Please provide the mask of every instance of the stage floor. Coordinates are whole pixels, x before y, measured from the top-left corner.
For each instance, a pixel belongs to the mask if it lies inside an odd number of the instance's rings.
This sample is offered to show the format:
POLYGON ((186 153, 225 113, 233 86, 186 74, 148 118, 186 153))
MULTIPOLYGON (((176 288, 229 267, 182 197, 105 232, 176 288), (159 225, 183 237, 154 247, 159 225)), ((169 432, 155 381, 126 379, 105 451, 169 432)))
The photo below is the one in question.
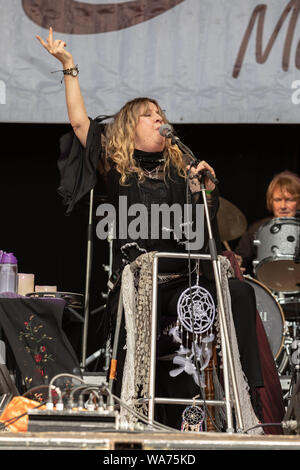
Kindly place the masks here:
POLYGON ((207 432, 197 433, 175 433, 145 432, 141 433, 135 432, 65 432, 15 433, 4 431, 0 433, 0 450, 96 450, 103 451, 142 450, 146 451, 165 450, 189 450, 193 451, 202 450, 277 450, 283 451, 300 450, 300 435, 294 435, 251 435, 207 432))

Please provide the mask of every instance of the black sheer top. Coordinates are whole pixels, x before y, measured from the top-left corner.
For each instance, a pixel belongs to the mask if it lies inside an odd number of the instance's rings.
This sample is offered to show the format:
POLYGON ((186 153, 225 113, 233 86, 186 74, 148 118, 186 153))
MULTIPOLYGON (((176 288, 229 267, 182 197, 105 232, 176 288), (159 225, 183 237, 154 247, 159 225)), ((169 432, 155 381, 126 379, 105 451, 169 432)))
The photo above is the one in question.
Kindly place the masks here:
MULTIPOLYGON (((176 168, 171 166, 167 175, 163 170, 163 153, 149 153, 136 150, 134 156, 136 161, 144 171, 145 177, 141 183, 135 175, 128 176, 125 186, 119 183, 120 175, 116 170, 112 161, 106 157, 101 144, 102 129, 98 123, 91 118, 86 147, 84 148, 72 132, 61 139, 61 156, 58 163, 61 178, 58 190, 63 199, 67 215, 71 213, 76 203, 94 187, 97 181, 97 174, 103 174, 106 187, 102 191, 107 193, 109 201, 115 209, 118 218, 119 212, 120 196, 126 196, 127 209, 135 204, 142 204, 147 210, 146 218, 150 216, 152 205, 168 204, 169 207, 175 204, 179 205, 184 212, 184 204, 192 202, 194 207, 203 201, 195 199, 200 197, 192 195, 187 187, 187 180, 178 174, 176 168)), ((151 236, 151 223, 148 219, 148 236, 135 239, 129 234, 124 238, 118 238, 118 221, 117 219, 116 237, 113 241, 113 271, 123 268, 124 263, 133 261, 138 255, 146 251, 186 252, 186 245, 172 231, 172 226, 164 228, 163 223, 157 228, 158 236, 151 236), (170 232, 166 239, 166 230, 170 232)), ((211 222, 217 239, 217 233, 216 216, 218 208, 218 190, 214 189, 209 198, 209 206, 211 222)), ((165 260, 164 265, 160 267, 160 272, 181 272, 187 261, 171 260, 165 260)), ((207 234, 205 228, 205 242, 201 252, 207 252, 207 234)), ((128 215, 128 225, 135 220, 136 224, 136 217, 128 215)), ((147 221, 140 216, 141 225, 147 221)))

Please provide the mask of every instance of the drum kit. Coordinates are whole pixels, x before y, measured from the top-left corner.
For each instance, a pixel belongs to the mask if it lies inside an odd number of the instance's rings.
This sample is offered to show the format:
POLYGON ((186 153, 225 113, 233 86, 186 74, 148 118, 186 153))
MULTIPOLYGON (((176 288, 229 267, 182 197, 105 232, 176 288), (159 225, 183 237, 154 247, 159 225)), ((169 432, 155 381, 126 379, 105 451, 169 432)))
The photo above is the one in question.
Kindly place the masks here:
MULTIPOLYGON (((300 370, 300 220, 296 218, 273 218, 260 226, 255 234, 254 245, 256 249, 256 258, 253 262, 254 277, 248 275, 244 276, 245 281, 253 287, 256 295, 257 308, 263 323, 280 378, 283 389, 289 389, 300 370)), ((245 232, 245 218, 239 209, 232 204, 220 198, 220 212, 218 216, 218 222, 221 240, 228 249, 228 241, 238 238, 245 232), (230 216, 225 218, 229 210, 230 216)))
MULTIPOLYGON (((273 308, 270 312, 279 310, 277 326, 271 327, 271 323, 276 321, 267 318, 265 325, 269 330, 269 343, 275 343, 275 336, 282 336, 282 340, 275 357, 280 375, 291 376, 298 371, 300 364, 300 221, 296 218, 274 218, 260 226, 255 235, 254 244, 257 249, 257 257, 253 262, 254 270, 257 281, 268 290, 273 299, 273 308), (282 326, 278 326, 280 322, 279 315, 282 319, 282 326)), ((266 315, 275 317, 276 313, 270 313, 266 315)))

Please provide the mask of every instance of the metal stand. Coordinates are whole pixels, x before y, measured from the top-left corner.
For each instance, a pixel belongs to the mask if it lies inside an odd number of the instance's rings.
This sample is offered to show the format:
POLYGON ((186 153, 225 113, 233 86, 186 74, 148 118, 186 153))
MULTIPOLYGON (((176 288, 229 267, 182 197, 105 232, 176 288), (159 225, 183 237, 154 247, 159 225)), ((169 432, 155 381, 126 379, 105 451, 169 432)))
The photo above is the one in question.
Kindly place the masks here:
POLYGON ((298 370, 298 372, 295 384, 293 388, 293 391, 291 399, 286 411, 283 422, 284 424, 284 434, 300 434, 300 375, 298 370))
POLYGON ((117 357, 119 338, 121 323, 123 312, 122 287, 120 290, 117 316, 115 332, 111 361, 109 377, 109 384, 108 384, 110 392, 109 397, 110 395, 110 406, 112 406, 114 402, 113 398, 112 397, 114 380, 116 379, 117 357))
MULTIPOLYGON (((151 344, 150 372, 149 395, 148 422, 150 427, 153 425, 155 404, 196 404, 212 406, 225 406, 226 410, 227 424, 227 433, 234 433, 232 410, 233 404, 230 395, 230 378, 233 388, 233 393, 236 412, 236 417, 238 430, 244 429, 235 373, 231 348, 225 314, 223 296, 221 289, 220 278, 220 270, 219 261, 211 255, 167 253, 160 252, 155 254, 153 262, 153 279, 152 302, 151 344), (156 348, 157 328, 158 262, 160 258, 195 259, 212 260, 217 291, 218 307, 220 323, 220 327, 221 345, 223 361, 224 393, 224 400, 207 400, 181 399, 172 399, 168 397, 155 397, 156 348)), ((112 391, 115 375, 117 363, 117 353, 120 328, 123 311, 122 292, 120 290, 117 319, 114 341, 109 380, 109 385, 110 391, 112 391)), ((211 233, 209 230, 210 236, 211 240, 211 233)))
MULTIPOLYGON (((103 354, 105 355, 105 370, 108 370, 109 357, 110 339, 106 343, 105 349, 101 349, 101 348, 87 358, 86 355, 89 317, 90 313, 93 314, 106 308, 102 306, 90 312, 90 286, 92 262, 93 234, 93 213, 94 191, 92 188, 90 191, 89 214, 87 236, 87 254, 86 275, 85 292, 83 328, 82 343, 82 356, 81 367, 84 372, 87 365, 103 354)), ((110 233, 108 240, 110 249, 109 254, 109 266, 104 268, 108 273, 108 278, 110 277, 112 268, 112 248, 111 235, 110 233)), ((111 233, 113 229, 111 227, 111 233)), ((104 293, 102 293, 102 294, 104 298, 104 293)))
MULTIPOLYGON (((155 391, 156 352, 157 324, 157 297, 158 289, 157 285, 158 277, 158 262, 159 258, 204 259, 212 261, 217 293, 218 308, 220 323, 221 346, 222 350, 223 364, 224 392, 225 396, 224 401, 213 401, 205 402, 209 405, 216 406, 222 405, 226 407, 227 425, 227 432, 230 433, 234 432, 232 412, 232 407, 229 384, 231 379, 235 404, 237 424, 239 430, 243 430, 243 424, 235 372, 225 313, 223 297, 220 280, 220 269, 212 233, 208 209, 205 191, 205 188, 202 188, 203 197, 209 237, 209 244, 211 255, 182 254, 174 253, 158 253, 154 256, 153 267, 152 317, 151 336, 151 358, 150 369, 149 402, 148 417, 150 426, 153 422, 154 418, 154 407, 155 403, 163 403, 167 404, 176 403, 195 403, 195 400, 171 400, 168 398, 155 398, 155 391)), ((196 404, 204 404, 203 400, 196 400, 196 404)))
POLYGON ((81 366, 84 371, 86 364, 87 339, 88 331, 89 312, 90 292, 91 267, 92 263, 92 233, 93 219, 92 215, 93 209, 93 201, 94 191, 92 188, 90 192, 89 216, 87 236, 87 253, 86 276, 85 294, 84 313, 84 322, 82 342, 82 359, 81 366))
MULTIPOLYGON (((161 252, 155 254, 153 262, 153 279, 152 302, 151 344, 149 395, 148 422, 150 427, 153 425, 155 404, 192 404, 214 406, 223 406, 226 408, 227 426, 227 433, 233 433, 234 431, 232 412, 232 401, 230 395, 229 379, 231 378, 235 405, 238 430, 242 430, 244 426, 241 414, 240 402, 239 398, 230 342, 229 337, 224 308, 223 296, 221 291, 219 274, 220 272, 219 261, 212 260, 212 255, 165 253, 161 252), (155 397, 156 350, 157 325, 158 264, 159 258, 188 259, 188 258, 196 260, 200 259, 213 261, 216 281, 219 310, 221 345, 223 361, 224 391, 224 400, 200 400, 180 398, 173 399, 168 397, 155 397)), ((120 327, 123 311, 122 292, 120 291, 118 310, 111 364, 109 379, 109 388, 112 393, 113 383, 116 377, 117 355, 120 327)))
MULTIPOLYGON (((225 316, 223 298, 219 287, 219 266, 216 262, 214 270, 216 277, 216 281, 219 309, 221 344, 223 363, 224 388, 225 400, 206 400, 205 403, 210 406, 226 406, 227 428, 228 433, 234 433, 232 414, 232 406, 229 385, 229 373, 233 387, 234 400, 236 405, 237 421, 239 430, 243 430, 243 424, 233 361, 227 326, 225 316)), ((156 360, 157 317, 156 311, 157 309, 157 290, 158 268, 158 262, 159 258, 186 258, 211 260, 211 255, 202 255, 170 253, 157 253, 154 258, 153 267, 153 283, 152 306, 151 344, 150 382, 149 389, 149 403, 148 418, 150 426, 153 422, 154 418, 154 404, 192 404, 194 403, 203 405, 205 400, 179 399, 175 399, 155 397, 155 382, 156 360)))

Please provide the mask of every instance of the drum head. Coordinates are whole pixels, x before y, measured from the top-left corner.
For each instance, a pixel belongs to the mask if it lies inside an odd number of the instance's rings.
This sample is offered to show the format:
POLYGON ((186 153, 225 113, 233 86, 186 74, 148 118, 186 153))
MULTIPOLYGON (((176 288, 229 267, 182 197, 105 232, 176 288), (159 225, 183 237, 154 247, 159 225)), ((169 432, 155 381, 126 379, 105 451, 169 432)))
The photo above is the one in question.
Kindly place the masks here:
POLYGON ((300 291, 300 264, 296 264, 293 260, 281 259, 274 260, 270 259, 267 259, 257 267, 256 274, 259 281, 260 281, 273 291, 278 292, 296 292, 300 291))
POLYGON ((274 359, 277 359, 280 354, 283 347, 284 339, 284 327, 285 321, 283 312, 272 292, 259 282, 248 276, 243 277, 246 282, 252 286, 255 292, 257 309, 262 321, 270 346, 274 359))

